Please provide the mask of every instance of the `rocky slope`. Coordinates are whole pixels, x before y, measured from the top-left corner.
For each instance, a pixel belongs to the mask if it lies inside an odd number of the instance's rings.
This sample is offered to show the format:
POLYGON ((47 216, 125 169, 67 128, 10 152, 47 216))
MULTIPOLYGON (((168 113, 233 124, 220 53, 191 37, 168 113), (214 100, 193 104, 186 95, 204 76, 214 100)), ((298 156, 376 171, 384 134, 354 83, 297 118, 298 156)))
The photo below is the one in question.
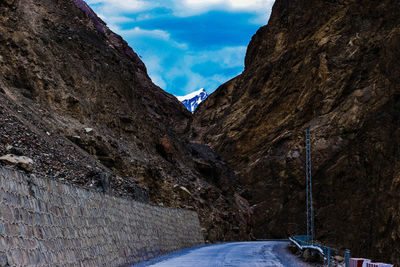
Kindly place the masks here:
POLYGON ((338 244, 352 250, 354 256, 368 256, 400 264, 400 167, 399 163, 400 55, 400 2, 388 0, 377 1, 371 0, 276 0, 268 25, 259 29, 250 42, 246 56, 244 73, 223 85, 196 109, 190 135, 199 142, 207 143, 233 166, 245 190, 241 195, 250 200, 256 221, 255 237, 284 237, 305 231, 305 163, 304 138, 306 126, 311 128, 316 227, 317 237, 325 242, 338 244))
MULTIPOLYGON (((85 3, 79 0, 6 0, 0 2, 0 156, 7 154, 30 157, 34 163, 25 170, 45 174, 50 178, 77 184, 98 190, 145 200, 149 197, 152 203, 198 210, 207 240, 247 239, 250 233, 248 226, 250 215, 246 200, 234 193, 238 190, 230 183, 236 179, 223 160, 205 146, 191 143, 181 134, 186 128, 191 115, 179 101, 153 84, 147 74, 144 64, 122 38, 109 30, 85 3)), ((3 159, 0 164, 7 164, 3 159)))

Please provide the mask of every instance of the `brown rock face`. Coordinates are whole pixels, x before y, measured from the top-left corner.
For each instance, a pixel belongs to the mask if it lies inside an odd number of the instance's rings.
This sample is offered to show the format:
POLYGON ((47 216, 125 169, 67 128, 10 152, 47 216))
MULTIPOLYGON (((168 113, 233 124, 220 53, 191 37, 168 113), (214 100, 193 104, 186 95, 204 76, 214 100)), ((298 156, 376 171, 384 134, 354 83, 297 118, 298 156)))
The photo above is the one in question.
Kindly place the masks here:
POLYGON ((400 264, 400 168, 399 164, 400 54, 400 2, 388 0, 378 1, 334 0, 276 0, 268 25, 261 28, 252 39, 247 52, 244 73, 223 85, 196 109, 190 135, 198 141, 207 143, 232 165, 246 191, 241 194, 250 201, 256 222, 255 237, 284 237, 305 232, 305 162, 304 137, 306 127, 311 127, 312 137, 313 179, 316 228, 317 238, 330 243, 335 243, 352 250, 354 256, 367 256, 400 264))
POLYGON ((249 235, 248 223, 249 215, 235 197, 235 177, 224 161, 219 158, 207 147, 190 143, 182 134, 192 116, 177 99, 154 85, 148 76, 144 64, 122 38, 109 30, 101 20, 80 0, 7 0, 0 3, 0 156, 9 154, 7 148, 11 147, 33 160, 33 171, 70 183, 74 183, 112 193, 136 197, 143 191, 140 187, 146 188, 152 203, 198 210, 202 225, 206 228, 205 239, 212 240, 247 239, 249 235))

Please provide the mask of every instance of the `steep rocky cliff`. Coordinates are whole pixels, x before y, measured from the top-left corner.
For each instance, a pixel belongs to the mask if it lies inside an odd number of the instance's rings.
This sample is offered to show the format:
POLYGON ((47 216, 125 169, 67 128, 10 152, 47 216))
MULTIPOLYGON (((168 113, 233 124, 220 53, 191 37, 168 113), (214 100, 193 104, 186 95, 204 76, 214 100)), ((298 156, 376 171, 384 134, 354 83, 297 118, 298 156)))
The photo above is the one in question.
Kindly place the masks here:
POLYGON ((177 99, 154 85, 147 74, 144 64, 122 38, 109 29, 82 0, 2 0, 0 7, 0 156, 7 154, 29 157, 33 160, 32 166, 25 168, 28 172, 45 174, 50 178, 77 184, 112 194, 131 196, 145 200, 147 190, 151 203, 198 210, 206 239, 211 240, 247 239, 250 233, 248 227, 250 213, 245 200, 235 193, 236 189, 232 182, 236 179, 225 163, 206 146, 190 143, 181 134, 186 128, 191 115, 177 99))
POLYGON ((243 73, 220 87, 196 111, 190 134, 197 141, 207 143, 233 166, 245 190, 240 194, 250 200, 256 221, 255 234, 258 238, 275 237, 286 237, 292 234, 305 232, 305 164, 304 137, 306 128, 311 127, 316 234, 318 239, 352 249, 353 255, 365 256, 400 263, 400 167, 399 163, 400 57, 400 1, 378 0, 276 0, 268 25, 259 29, 252 39, 248 48, 243 73))

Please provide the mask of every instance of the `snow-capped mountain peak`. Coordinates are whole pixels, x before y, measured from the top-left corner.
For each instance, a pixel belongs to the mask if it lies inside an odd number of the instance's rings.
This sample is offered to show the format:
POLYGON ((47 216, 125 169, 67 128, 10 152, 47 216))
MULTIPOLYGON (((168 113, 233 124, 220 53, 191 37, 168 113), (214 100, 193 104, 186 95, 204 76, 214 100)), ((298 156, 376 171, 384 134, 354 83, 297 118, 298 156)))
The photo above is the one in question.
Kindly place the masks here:
POLYGON ((196 109, 198 105, 208 97, 208 94, 204 88, 199 89, 201 90, 196 91, 184 96, 177 96, 177 99, 184 104, 187 109, 192 112, 196 109))

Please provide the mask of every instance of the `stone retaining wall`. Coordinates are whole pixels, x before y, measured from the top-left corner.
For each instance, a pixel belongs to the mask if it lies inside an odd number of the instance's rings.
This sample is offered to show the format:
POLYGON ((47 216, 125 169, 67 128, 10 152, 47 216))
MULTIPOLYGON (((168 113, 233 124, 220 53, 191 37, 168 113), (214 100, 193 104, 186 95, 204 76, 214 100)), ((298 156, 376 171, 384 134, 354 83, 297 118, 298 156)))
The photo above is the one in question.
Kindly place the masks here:
POLYGON ((86 190, 78 187, 62 184, 52 180, 47 180, 0 166, 0 267, 7 261, 10 266, 124 266, 154 257, 175 250, 197 245, 204 243, 197 215, 195 212, 177 209, 158 207, 86 190))

